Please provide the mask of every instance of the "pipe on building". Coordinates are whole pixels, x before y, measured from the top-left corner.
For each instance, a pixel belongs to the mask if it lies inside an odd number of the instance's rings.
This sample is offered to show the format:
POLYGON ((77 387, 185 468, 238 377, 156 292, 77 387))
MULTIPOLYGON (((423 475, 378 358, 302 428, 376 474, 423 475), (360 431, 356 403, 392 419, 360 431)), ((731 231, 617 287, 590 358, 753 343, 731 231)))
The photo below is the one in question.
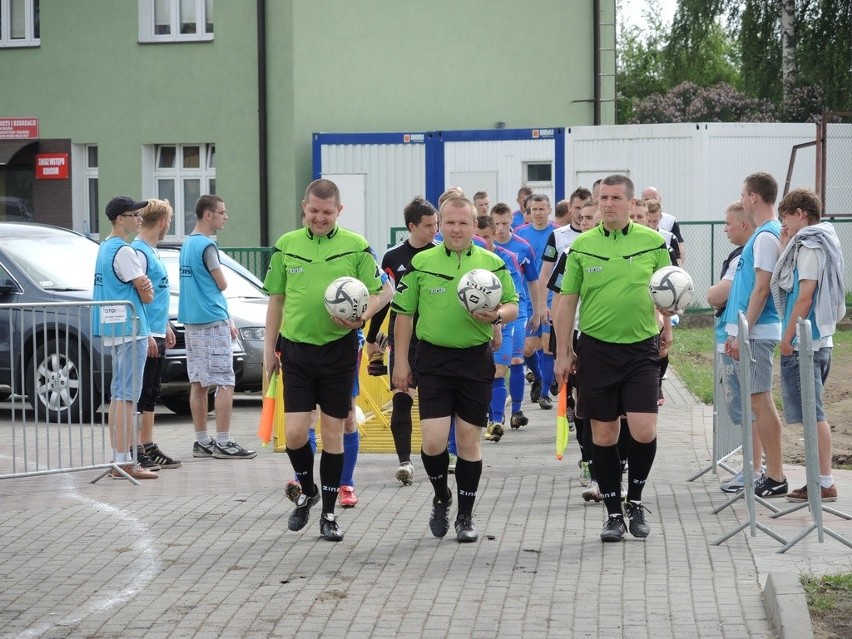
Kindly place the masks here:
POLYGON ((257 0, 257 56, 258 78, 258 146, 259 204, 260 246, 264 247, 269 246, 269 217, 268 194, 268 144, 267 95, 267 74, 266 70, 267 56, 266 31, 266 0, 257 0))
POLYGON ((594 109, 594 116, 593 125, 601 125, 601 74, 602 70, 601 53, 601 13, 600 0, 593 0, 593 27, 594 83, 594 95, 593 99, 594 109))

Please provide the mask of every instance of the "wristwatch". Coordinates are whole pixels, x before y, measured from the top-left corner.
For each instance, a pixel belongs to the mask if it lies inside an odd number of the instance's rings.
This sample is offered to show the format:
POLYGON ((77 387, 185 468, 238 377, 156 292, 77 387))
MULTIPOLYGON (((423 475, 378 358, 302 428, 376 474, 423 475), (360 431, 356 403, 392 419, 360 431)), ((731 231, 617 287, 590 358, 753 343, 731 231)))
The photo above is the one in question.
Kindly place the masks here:
POLYGON ((499 309, 498 311, 497 318, 490 323, 493 325, 499 325, 503 324, 503 320, 502 315, 501 316, 499 309))

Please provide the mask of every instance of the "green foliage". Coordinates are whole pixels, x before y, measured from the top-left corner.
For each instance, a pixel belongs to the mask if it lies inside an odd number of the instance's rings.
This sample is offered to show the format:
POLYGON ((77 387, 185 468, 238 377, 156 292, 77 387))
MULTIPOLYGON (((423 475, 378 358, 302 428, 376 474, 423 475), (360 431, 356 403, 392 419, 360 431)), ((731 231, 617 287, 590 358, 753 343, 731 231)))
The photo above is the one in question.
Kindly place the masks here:
POLYGON ((669 351, 670 362, 679 377, 687 388, 701 403, 709 405, 713 404, 714 388, 713 369, 715 341, 713 328, 683 328, 679 327, 674 329, 674 341, 669 351))
POLYGON ((817 577, 810 575, 801 575, 800 581, 805 591, 808 606, 812 611, 821 612, 829 612, 834 609, 838 596, 845 594, 848 595, 852 594, 852 573, 844 573, 817 577))

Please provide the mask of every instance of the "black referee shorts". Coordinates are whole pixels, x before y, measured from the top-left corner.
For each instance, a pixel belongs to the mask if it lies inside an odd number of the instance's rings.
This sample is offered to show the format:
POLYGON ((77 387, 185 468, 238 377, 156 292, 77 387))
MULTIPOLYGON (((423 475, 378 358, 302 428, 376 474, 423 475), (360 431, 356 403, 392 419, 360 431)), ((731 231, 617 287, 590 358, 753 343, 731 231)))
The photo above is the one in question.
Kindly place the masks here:
POLYGON ((606 422, 615 421, 626 412, 658 413, 659 360, 658 335, 633 344, 608 343, 583 334, 579 338, 577 349, 577 388, 580 410, 583 417, 606 422))
POLYGON ((420 341, 417 350, 415 364, 417 368, 419 381, 418 394, 421 420, 446 417, 456 414, 463 420, 475 426, 483 427, 487 426, 487 418, 495 369, 490 343, 467 348, 447 348, 420 341))
POLYGON ((358 341, 356 331, 351 331, 341 338, 324 345, 316 345, 294 342, 282 337, 278 338, 283 373, 285 410, 289 413, 312 412, 318 403, 323 413, 335 418, 346 418, 349 412, 357 363, 358 341))

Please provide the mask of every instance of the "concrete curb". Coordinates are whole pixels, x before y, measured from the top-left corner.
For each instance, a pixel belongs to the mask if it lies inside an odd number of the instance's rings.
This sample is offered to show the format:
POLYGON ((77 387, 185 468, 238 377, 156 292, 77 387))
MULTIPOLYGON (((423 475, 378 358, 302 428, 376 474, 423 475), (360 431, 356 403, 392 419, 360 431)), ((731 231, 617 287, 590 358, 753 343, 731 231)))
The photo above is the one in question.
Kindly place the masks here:
POLYGON ((813 631, 804 591, 797 575, 790 572, 780 572, 774 571, 769 573, 763 592, 764 596, 764 603, 768 618, 778 633, 779 639, 814 639, 813 631))

